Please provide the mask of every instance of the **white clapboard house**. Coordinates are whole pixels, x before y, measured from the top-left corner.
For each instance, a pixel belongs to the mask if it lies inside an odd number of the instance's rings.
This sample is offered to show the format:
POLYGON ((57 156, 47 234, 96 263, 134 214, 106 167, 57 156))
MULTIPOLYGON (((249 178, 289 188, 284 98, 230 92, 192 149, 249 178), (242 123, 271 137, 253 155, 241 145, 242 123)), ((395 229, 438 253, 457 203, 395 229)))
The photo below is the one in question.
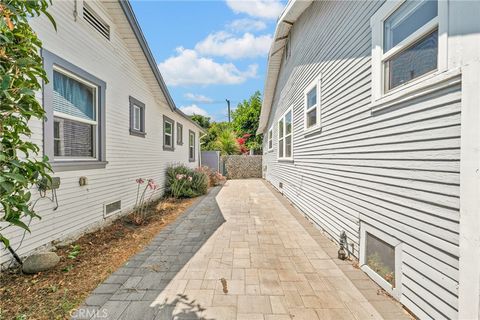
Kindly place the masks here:
MULTIPOLYGON (((55 240, 73 237, 98 226, 116 216, 131 210, 135 202, 137 189, 136 178, 154 179, 161 188, 156 192, 159 197, 163 190, 166 167, 173 163, 182 163, 194 168, 199 165, 199 138, 203 131, 176 107, 167 89, 128 1, 54 1, 49 10, 57 23, 57 32, 46 17, 32 19, 31 24, 44 44, 41 53, 50 82, 44 86, 40 95, 47 117, 45 122, 32 122, 34 133, 33 140, 42 147, 42 153, 50 158, 55 177, 60 178, 60 187, 55 190, 57 201, 51 201, 53 194, 51 190, 46 192, 46 197, 38 201, 36 209, 42 220, 32 220, 31 234, 27 233, 17 253, 24 255, 55 240)), ((13 229, 6 235, 11 239, 12 248, 16 249, 23 235, 22 229, 13 229)), ((1 250, 0 263, 12 259, 7 250, 1 250)), ((36 200, 40 194, 34 190, 32 200, 36 200)))
POLYGON ((480 1, 437 0, 421 1, 383 1, 290 1, 278 21, 269 57, 259 132, 264 134, 264 177, 331 238, 339 243, 342 232, 346 233, 349 251, 358 258, 362 269, 383 288, 421 319, 478 319, 480 290, 480 154, 480 1))

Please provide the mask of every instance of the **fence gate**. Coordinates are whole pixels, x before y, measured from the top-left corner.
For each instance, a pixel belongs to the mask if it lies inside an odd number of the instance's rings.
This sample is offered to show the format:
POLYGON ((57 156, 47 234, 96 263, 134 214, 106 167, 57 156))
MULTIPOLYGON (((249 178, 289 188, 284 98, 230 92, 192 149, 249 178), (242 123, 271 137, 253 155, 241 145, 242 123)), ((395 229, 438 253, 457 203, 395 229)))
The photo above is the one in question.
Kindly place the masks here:
POLYGON ((212 170, 217 172, 221 172, 220 159, 220 151, 202 151, 201 154, 201 165, 209 167, 212 170))

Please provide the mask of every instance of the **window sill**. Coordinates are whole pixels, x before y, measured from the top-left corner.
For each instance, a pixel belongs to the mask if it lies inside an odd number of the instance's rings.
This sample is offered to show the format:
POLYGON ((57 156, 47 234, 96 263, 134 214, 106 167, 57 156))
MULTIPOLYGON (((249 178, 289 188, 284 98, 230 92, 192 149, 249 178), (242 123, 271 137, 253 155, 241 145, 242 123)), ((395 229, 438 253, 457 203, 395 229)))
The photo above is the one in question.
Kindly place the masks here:
POLYGON ((460 75, 462 71, 458 68, 453 70, 445 72, 431 74, 427 76, 419 78, 419 79, 413 82, 386 94, 382 97, 372 102, 371 111, 372 115, 385 111, 391 107, 423 96, 431 93, 460 83, 461 81, 460 75))
POLYGON ((164 146, 163 145, 163 150, 166 151, 174 151, 174 147, 164 146))
POLYGON ((79 170, 87 170, 100 169, 104 169, 108 163, 107 161, 95 161, 82 160, 78 161, 54 161, 50 163, 54 172, 74 171, 79 170))
POLYGON ((312 127, 308 129, 305 129, 304 132, 304 137, 308 137, 313 135, 318 134, 322 132, 322 127, 320 126, 314 126, 316 127, 312 127))
POLYGON ((288 163, 292 163, 295 161, 292 159, 282 159, 278 158, 277 161, 279 162, 288 163))
POLYGON ((137 131, 132 129, 130 129, 130 135, 141 137, 145 138, 144 137, 146 136, 146 132, 137 131))
POLYGON ((189 159, 189 162, 195 162, 197 160, 193 159, 189 159))
POLYGON ((177 141, 177 145, 182 146, 183 146, 183 141, 182 143, 178 143, 177 141))

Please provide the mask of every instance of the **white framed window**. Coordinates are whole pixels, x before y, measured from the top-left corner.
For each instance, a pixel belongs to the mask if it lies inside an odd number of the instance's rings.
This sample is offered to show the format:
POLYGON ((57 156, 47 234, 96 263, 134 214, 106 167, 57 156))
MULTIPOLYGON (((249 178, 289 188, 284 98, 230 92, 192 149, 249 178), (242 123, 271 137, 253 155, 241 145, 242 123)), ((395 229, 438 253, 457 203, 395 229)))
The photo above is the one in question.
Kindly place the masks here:
POLYGON ((401 294, 401 283, 402 243, 397 239, 388 234, 361 221, 360 235, 361 233, 360 246, 360 267, 365 272, 386 291, 393 296, 399 299, 401 294))
POLYGON ((268 151, 273 150, 273 128, 270 128, 268 131, 268 151))
POLYGON ((305 130, 306 132, 320 128, 321 124, 321 76, 319 76, 308 86, 304 92, 304 102, 305 106, 304 111, 304 116, 305 130))
POLYGON ((293 160, 293 107, 290 107, 282 116, 278 122, 278 159, 283 160, 293 160))
POLYGON ((65 70, 55 67, 53 68, 53 95, 52 99, 53 109, 53 143, 54 159, 59 160, 98 160, 98 126, 98 98, 97 94, 98 86, 83 79, 65 70))
POLYGON ((163 148, 164 150, 173 151, 174 149, 174 121, 166 116, 164 114, 163 119, 163 125, 164 143, 163 148))
POLYGON ((379 9, 371 19, 372 33, 372 100, 377 100, 384 96, 415 84, 421 81, 426 77, 446 70, 448 7, 448 0, 388 0, 385 4, 379 9))
POLYGON ((189 130, 189 160, 190 162, 194 162, 195 160, 195 134, 193 131, 189 130))

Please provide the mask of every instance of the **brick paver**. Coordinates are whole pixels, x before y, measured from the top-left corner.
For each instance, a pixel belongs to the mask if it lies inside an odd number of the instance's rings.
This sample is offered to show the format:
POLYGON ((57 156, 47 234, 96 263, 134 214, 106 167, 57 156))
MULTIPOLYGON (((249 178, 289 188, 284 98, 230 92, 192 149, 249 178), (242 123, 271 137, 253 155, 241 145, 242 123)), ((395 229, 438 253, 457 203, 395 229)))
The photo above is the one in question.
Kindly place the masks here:
MULTIPOLYGON (((377 312, 388 303, 395 318, 404 317, 398 305, 385 298, 374 299, 375 307, 354 284, 345 272, 362 272, 350 270, 344 262, 337 263, 321 243, 326 239, 318 232, 312 235, 312 231, 291 212, 291 208, 268 188, 262 180, 232 180, 221 189, 214 189, 176 221, 164 229, 147 247, 114 273, 87 298, 84 305, 74 314, 74 319, 239 319, 296 319, 381 319, 386 314, 377 312)), ((356 275, 361 280, 368 279, 356 275)))

